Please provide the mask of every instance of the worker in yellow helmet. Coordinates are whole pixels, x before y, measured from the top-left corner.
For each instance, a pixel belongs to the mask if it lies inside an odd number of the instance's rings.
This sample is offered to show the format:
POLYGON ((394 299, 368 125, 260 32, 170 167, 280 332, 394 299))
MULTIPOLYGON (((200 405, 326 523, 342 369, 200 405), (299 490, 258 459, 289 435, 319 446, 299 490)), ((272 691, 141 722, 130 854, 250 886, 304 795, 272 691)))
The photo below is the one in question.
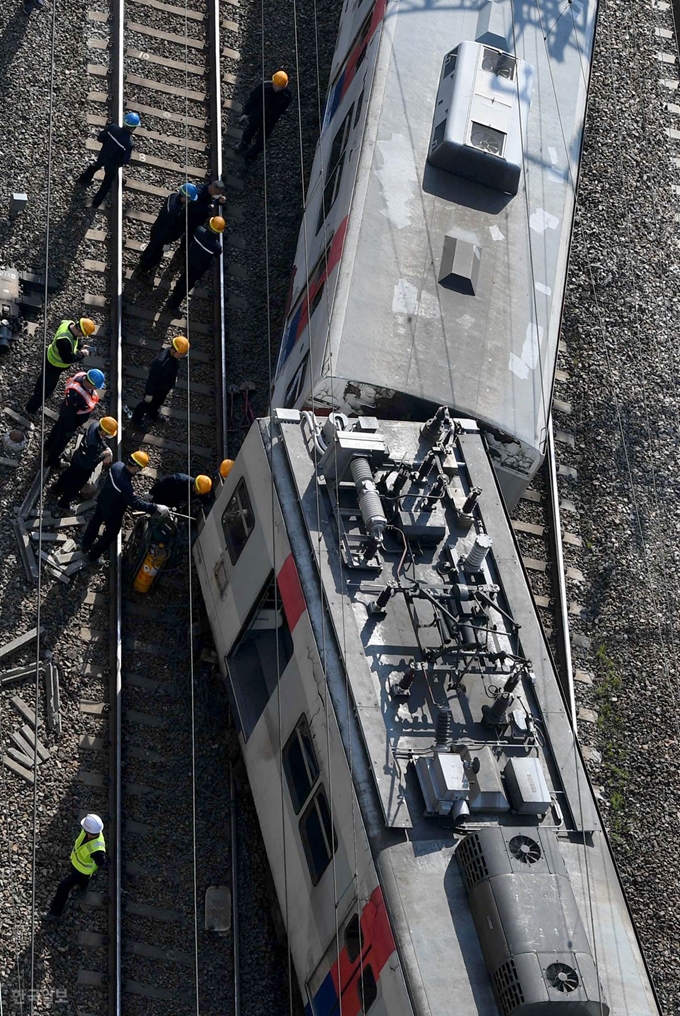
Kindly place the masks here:
POLYGON ((99 420, 90 421, 83 438, 73 454, 70 465, 60 476, 51 492, 58 497, 56 504, 57 509, 63 512, 68 512, 72 501, 87 482, 99 463, 108 469, 112 460, 112 451, 106 440, 117 436, 118 428, 117 421, 108 415, 99 420))
POLYGON ((223 216, 217 215, 211 217, 206 225, 199 226, 195 231, 187 252, 187 260, 181 275, 176 282, 167 302, 168 309, 177 310, 187 294, 203 276, 212 263, 214 258, 221 257, 222 251, 221 234, 225 231, 226 224, 223 216))
POLYGON ((57 920, 61 915, 71 890, 77 886, 84 892, 88 887, 90 879, 100 867, 106 868, 108 864, 105 839, 103 833, 103 822, 98 815, 92 813, 85 816, 81 821, 81 831, 75 841, 70 857, 71 872, 59 885, 46 918, 52 920, 57 920))
POLYGON ((251 92, 243 109, 243 113, 238 123, 245 128, 240 142, 236 147, 237 152, 244 153, 247 161, 253 161, 261 151, 279 119, 287 109, 292 99, 292 93, 288 85, 288 75, 284 70, 277 70, 270 80, 256 86, 251 92), (250 149, 249 146, 254 138, 254 143, 250 149))
POLYGON ((204 511, 208 510, 214 500, 212 494, 212 481, 209 476, 201 474, 194 478, 188 474, 176 473, 156 481, 151 490, 151 500, 157 503, 162 503, 172 508, 179 509, 192 502, 200 506, 204 511))
POLYGON ((152 363, 146 383, 144 396, 133 411, 131 419, 132 424, 140 428, 143 424, 144 416, 148 415, 153 420, 159 420, 159 409, 176 384, 180 363, 188 354, 191 345, 185 336, 179 335, 172 339, 169 347, 162 350, 152 363))
POLYGON ((114 541, 121 528, 125 512, 129 508, 150 514, 169 515, 169 508, 162 504, 157 504, 141 499, 135 494, 132 484, 132 478, 148 465, 149 459, 148 454, 142 450, 136 450, 126 460, 114 463, 111 467, 98 498, 95 512, 83 535, 81 547, 90 564, 96 564, 100 556, 114 541), (99 535, 102 524, 104 528, 103 535, 99 535))
POLYGON ((73 364, 81 362, 91 352, 87 346, 83 346, 79 349, 79 343, 82 338, 91 336, 95 331, 97 326, 93 320, 83 317, 76 321, 67 319, 62 320, 50 344, 47 348, 44 368, 36 382, 33 394, 25 406, 25 412, 29 415, 36 413, 43 403, 43 383, 45 399, 50 398, 54 392, 61 374, 73 364))

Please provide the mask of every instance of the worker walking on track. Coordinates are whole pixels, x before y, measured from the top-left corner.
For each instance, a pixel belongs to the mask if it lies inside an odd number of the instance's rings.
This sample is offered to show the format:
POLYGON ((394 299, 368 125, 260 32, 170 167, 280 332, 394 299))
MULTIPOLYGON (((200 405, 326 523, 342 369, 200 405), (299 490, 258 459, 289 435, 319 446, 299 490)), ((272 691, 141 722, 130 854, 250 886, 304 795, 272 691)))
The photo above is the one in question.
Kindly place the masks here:
POLYGON ((99 420, 90 422, 82 441, 74 452, 69 467, 61 474, 51 492, 58 497, 56 504, 61 511, 68 512, 71 502, 86 483, 99 463, 108 467, 112 460, 113 455, 106 438, 116 437, 118 430, 117 420, 107 416, 99 420))
POLYGON ((78 426, 86 422, 96 407, 100 398, 97 389, 105 388, 105 375, 98 369, 92 369, 87 372, 80 372, 70 377, 65 386, 65 397, 58 418, 48 436, 45 445, 47 464, 50 468, 58 468, 61 454, 75 433, 78 426))
POLYGON ((112 465, 98 498, 95 512, 84 533, 81 548, 90 563, 94 564, 103 552, 107 550, 118 534, 121 528, 125 512, 128 508, 150 514, 169 515, 169 508, 162 504, 157 504, 141 499, 135 494, 132 484, 132 478, 148 465, 149 458, 146 452, 139 450, 132 453, 125 462, 117 462, 112 465), (103 524, 104 534, 98 535, 103 524))
POLYGON ((195 500, 204 510, 209 508, 212 501, 212 480, 207 475, 201 474, 194 478, 187 474, 176 473, 159 480, 151 487, 151 499, 156 503, 161 503, 175 509, 179 509, 187 505, 190 499, 195 500))
POLYGON ((168 309, 177 310, 186 296, 207 271, 213 259, 221 255, 222 249, 220 238, 226 226, 225 220, 220 216, 212 216, 206 226, 201 226, 196 230, 188 251, 188 267, 177 280, 167 302, 168 309))
POLYGON ((80 339, 92 335, 96 329, 96 323, 88 318, 81 318, 77 321, 65 319, 61 321, 51 343, 47 348, 44 367, 36 382, 33 394, 25 406, 25 412, 31 416, 43 405, 43 382, 45 399, 50 398, 54 392, 62 372, 68 369, 71 364, 79 362, 89 355, 89 347, 78 348, 80 339))
POLYGON ((139 271, 143 273, 149 273, 161 260, 165 246, 183 237, 186 228, 189 209, 197 202, 199 190, 193 183, 183 183, 177 192, 171 193, 164 202, 152 227, 148 245, 141 254, 138 266, 139 271))
POLYGON ((102 821, 97 814, 88 814, 81 821, 82 830, 77 837, 70 856, 70 873, 58 886, 47 917, 56 920, 61 916, 72 888, 79 887, 83 894, 87 889, 90 879, 100 867, 109 867, 102 821))
POLYGON ((290 105, 292 94, 288 87, 288 76, 284 70, 277 70, 270 81, 263 82, 252 90, 244 107, 243 114, 239 120, 239 124, 245 127, 240 143, 236 147, 236 151, 244 153, 247 161, 253 161, 263 149, 277 122, 290 105), (249 144, 255 139, 253 146, 249 150, 249 144))
POLYGON ((159 409, 176 384, 180 361, 186 357, 190 348, 190 344, 186 337, 180 335, 173 338, 169 348, 163 349, 151 364, 145 388, 145 394, 132 413, 131 422, 137 427, 142 427, 144 415, 149 415, 152 420, 159 420, 159 409))
POLYGON ((122 127, 114 123, 109 124, 98 134, 97 139, 102 145, 98 158, 78 177, 78 183, 85 188, 90 185, 97 170, 103 166, 105 173, 101 186, 91 201, 91 207, 99 207, 110 190, 118 170, 130 162, 134 145, 133 133, 140 124, 140 116, 135 112, 127 112, 124 117, 122 127))

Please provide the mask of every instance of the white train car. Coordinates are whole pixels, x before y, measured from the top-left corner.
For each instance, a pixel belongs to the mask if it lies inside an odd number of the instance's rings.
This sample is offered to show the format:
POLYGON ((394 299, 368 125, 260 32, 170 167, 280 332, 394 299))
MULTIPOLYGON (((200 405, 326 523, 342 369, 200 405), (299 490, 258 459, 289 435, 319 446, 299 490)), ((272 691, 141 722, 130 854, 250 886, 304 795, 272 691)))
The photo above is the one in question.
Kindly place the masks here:
POLYGON ((428 424, 314 416, 284 409, 253 425, 195 545, 195 560, 289 939, 294 968, 309 1016, 620 1016, 661 1016, 533 604, 521 560, 480 432, 473 421, 453 421, 442 408, 428 424))
POLYGON ((423 420, 441 403, 482 425, 509 504, 515 501, 542 461, 555 369, 596 15, 596 0, 575 0, 560 6, 553 0, 479 0, 442 4, 347 0, 343 11, 322 132, 312 170, 274 383, 273 406, 423 420))

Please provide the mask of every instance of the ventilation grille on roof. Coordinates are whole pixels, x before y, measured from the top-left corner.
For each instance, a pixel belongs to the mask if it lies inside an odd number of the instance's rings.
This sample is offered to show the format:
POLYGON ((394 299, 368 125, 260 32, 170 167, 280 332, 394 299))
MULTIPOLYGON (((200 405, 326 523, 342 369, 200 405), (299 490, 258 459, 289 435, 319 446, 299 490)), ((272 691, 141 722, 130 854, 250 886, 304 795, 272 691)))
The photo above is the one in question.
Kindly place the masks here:
POLYGON ((503 1016, 510 1016, 525 1000, 522 992, 514 962, 510 959, 496 970, 493 975, 495 991, 503 1012, 503 1016))
POLYGON ((479 882, 488 876, 488 869, 484 858, 478 834, 474 833, 466 836, 461 843, 456 854, 463 874, 468 892, 479 882))
POLYGON ((541 856, 541 849, 539 843, 527 836, 519 835, 512 838, 509 843, 509 849, 513 857, 520 862, 527 864, 532 864, 539 860, 541 856))
POLYGON ((497 51, 497 50, 484 47, 482 62, 482 69, 509 80, 513 80, 515 71, 515 59, 509 54, 497 51))
POLYGON ((506 139, 506 135, 500 131, 473 121, 472 120, 471 125, 470 142, 471 146, 495 156, 502 156, 506 139))
POLYGON ((550 965, 546 970, 546 978, 550 986, 556 990, 566 994, 570 993, 576 989, 579 985, 579 977, 576 970, 564 963, 557 962, 550 965))

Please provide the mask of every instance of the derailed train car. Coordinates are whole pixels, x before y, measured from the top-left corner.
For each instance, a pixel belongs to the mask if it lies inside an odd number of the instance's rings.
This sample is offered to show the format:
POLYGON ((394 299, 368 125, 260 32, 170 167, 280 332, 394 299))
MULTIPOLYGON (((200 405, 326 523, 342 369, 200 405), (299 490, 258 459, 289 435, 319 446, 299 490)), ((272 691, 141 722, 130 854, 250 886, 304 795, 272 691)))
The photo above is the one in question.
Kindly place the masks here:
POLYGON ((253 426, 194 547, 196 564, 286 928, 295 970, 308 1016, 451 1016, 661 1016, 544 639, 499 489, 477 424, 439 412, 427 424, 280 411, 253 426))
POLYGON ((481 424, 508 503, 514 503, 542 461, 554 376, 596 15, 596 0, 555 1, 471 0, 456 5, 347 0, 343 12, 322 133, 311 175, 273 391, 273 406, 376 414, 383 418, 425 420, 440 403, 481 424))

